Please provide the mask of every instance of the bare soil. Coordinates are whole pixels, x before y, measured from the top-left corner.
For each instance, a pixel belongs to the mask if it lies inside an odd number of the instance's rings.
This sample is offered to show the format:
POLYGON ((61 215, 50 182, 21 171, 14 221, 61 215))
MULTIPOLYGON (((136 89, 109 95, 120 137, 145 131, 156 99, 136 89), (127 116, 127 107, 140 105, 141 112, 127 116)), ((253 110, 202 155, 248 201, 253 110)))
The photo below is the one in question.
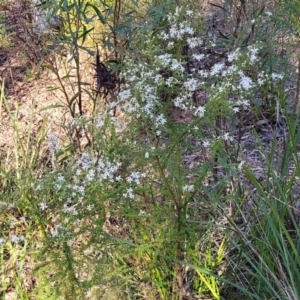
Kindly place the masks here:
MULTIPOLYGON (((53 67, 58 70, 59 77, 67 75, 75 75, 76 70, 72 61, 67 54, 57 48, 44 41, 50 37, 35 36, 30 29, 30 23, 27 16, 24 12, 24 8, 21 3, 2 8, 5 18, 5 22, 9 38, 9 47, 0 47, 0 83, 4 84, 4 94, 5 98, 2 102, 1 112, 0 153, 1 160, 7 165, 12 163, 12 156, 15 142, 18 142, 12 120, 18 125, 18 132, 20 136, 20 140, 25 141, 30 134, 31 147, 34 147, 36 139, 44 123, 47 123, 45 135, 52 131, 62 131, 60 124, 66 124, 71 116, 66 106, 66 97, 62 90, 62 85, 70 99, 76 92, 75 79, 62 80, 61 84, 56 75, 50 69, 53 67), (58 104, 64 107, 45 109, 47 107, 52 107, 58 104), (45 68, 44 65, 49 65, 51 68, 45 68)), ((94 57, 91 57, 86 54, 82 54, 82 61, 80 65, 80 72, 81 80, 90 85, 91 91, 94 84, 94 57)), ((88 95, 83 93, 83 101, 86 108, 90 105, 88 95)), ((46 154, 48 145, 44 145, 44 150, 39 154, 42 156, 46 154)))

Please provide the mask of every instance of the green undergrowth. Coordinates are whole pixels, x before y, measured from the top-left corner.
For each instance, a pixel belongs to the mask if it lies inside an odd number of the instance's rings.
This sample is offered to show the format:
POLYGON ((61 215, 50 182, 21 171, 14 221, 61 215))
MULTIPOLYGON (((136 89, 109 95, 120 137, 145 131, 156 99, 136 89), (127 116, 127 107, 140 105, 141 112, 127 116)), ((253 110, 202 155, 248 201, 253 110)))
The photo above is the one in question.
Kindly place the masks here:
POLYGON ((83 1, 62 1, 54 7, 65 18, 64 30, 56 42, 68 50, 70 60, 74 62, 75 73, 66 70, 62 76, 58 66, 46 60, 44 67, 55 75, 63 98, 59 104, 43 108, 51 113, 51 109, 67 108, 68 116, 60 126, 62 131, 49 131, 47 117, 37 133, 33 128, 34 104, 25 139, 21 133, 16 112, 10 108, 2 83, 1 106, 9 115, 15 134, 15 145, 6 156, 1 157, 0 176, 1 192, 0 233, 0 296, 5 300, 9 294, 12 299, 180 299, 299 299, 299 205, 297 197, 300 167, 297 154, 299 135, 297 113, 291 86, 298 84, 289 77, 295 68, 290 65, 288 54, 278 56, 280 33, 291 34, 298 29, 283 21, 290 14, 286 6, 271 6, 263 1, 229 1, 214 5, 214 16, 220 16, 219 29, 209 23, 211 19, 200 12, 200 5, 189 3, 180 6, 174 2, 140 4, 134 1, 98 3, 83 1), (98 61, 96 90, 83 80, 80 71, 84 55, 95 55, 96 50, 84 43, 102 29, 104 38, 95 42, 115 56, 108 62, 98 61), (247 133, 252 133, 255 149, 249 149, 244 142, 247 133), (47 145, 47 155, 41 155, 43 145, 47 145), (72 86, 73 95, 69 91, 68 86, 72 86))

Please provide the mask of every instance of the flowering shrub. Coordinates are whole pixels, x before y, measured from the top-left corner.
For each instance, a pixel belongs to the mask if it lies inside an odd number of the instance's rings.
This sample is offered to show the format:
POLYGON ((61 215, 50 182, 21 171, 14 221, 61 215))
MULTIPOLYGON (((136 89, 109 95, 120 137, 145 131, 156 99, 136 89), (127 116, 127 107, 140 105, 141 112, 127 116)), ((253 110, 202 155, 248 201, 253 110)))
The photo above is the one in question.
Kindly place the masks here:
MULTIPOLYGON (((234 148, 237 143, 235 127, 241 114, 250 111, 260 98, 264 101, 261 91, 262 86, 279 84, 283 76, 263 67, 262 56, 263 46, 259 42, 244 48, 226 49, 221 55, 215 42, 202 33, 200 17, 191 9, 177 8, 166 15, 165 25, 147 41, 147 47, 137 56, 128 55, 125 59, 121 75, 123 81, 117 102, 110 104, 121 110, 120 121, 110 113, 111 106, 103 116, 97 116, 90 121, 73 118, 69 125, 80 133, 87 132, 92 138, 92 146, 64 162, 56 159, 63 148, 55 132, 49 136, 49 149, 52 168, 39 177, 24 194, 32 206, 30 218, 40 227, 44 240, 44 248, 41 255, 46 262, 45 274, 49 275, 48 264, 54 269, 54 286, 60 280, 69 281, 69 287, 56 287, 60 294, 64 293, 66 297, 86 299, 92 288, 106 286, 111 282, 130 286, 134 294, 141 293, 141 283, 154 290, 153 298, 169 299, 175 294, 182 298, 187 289, 194 292, 207 292, 220 300, 219 283, 216 275, 224 256, 224 236, 222 228, 215 231, 222 236, 220 243, 213 247, 206 237, 211 223, 223 224, 225 217, 217 213, 217 208, 223 205, 225 191, 231 178, 240 173, 244 164, 235 157, 230 161, 234 148), (188 264, 203 265, 202 273, 197 277, 188 264), (175 118, 178 112, 184 115, 184 120, 180 122, 175 118), (195 161, 189 162, 186 153, 196 156, 195 161), (193 280, 186 282, 187 276, 192 276, 193 280), (201 225, 202 220, 207 220, 207 225, 201 225)), ((15 235, 10 238, 12 243, 22 243, 25 239, 23 235, 15 235)), ((5 238, 0 237, 0 244, 5 242, 5 238)))
MULTIPOLYGON (((171 133, 173 125, 169 112, 175 107, 193 117, 192 126, 212 124, 217 116, 230 120, 237 120, 237 113, 245 111, 251 111, 251 107, 261 100, 261 105, 265 104, 261 90, 263 86, 277 86, 283 78, 282 75, 263 68, 263 60, 259 53, 264 50, 259 42, 242 49, 227 50, 225 55, 217 55, 217 45, 206 36, 201 36, 198 29, 192 27, 195 17, 193 11, 177 7, 175 12, 167 15, 167 30, 161 30, 158 35, 149 40, 148 44, 154 46, 145 52, 147 60, 138 64, 128 57, 121 76, 125 82, 119 95, 118 105, 127 113, 140 120, 150 122, 148 129, 155 135, 159 136, 163 133, 171 133), (209 68, 203 67, 208 60, 215 61, 209 68), (197 92, 205 93, 204 99, 197 99, 197 92), (188 53, 184 55, 180 54, 183 46, 187 47, 188 53), (157 49, 157 45, 166 45, 166 48, 157 49), (193 64, 193 68, 189 69, 188 64, 193 64), (189 16, 189 21, 184 17, 189 16)), ((227 131, 219 135, 226 141, 231 140, 227 131)), ((207 147, 208 140, 201 143, 207 147)), ((211 138, 214 142, 215 137, 207 136, 211 138)))

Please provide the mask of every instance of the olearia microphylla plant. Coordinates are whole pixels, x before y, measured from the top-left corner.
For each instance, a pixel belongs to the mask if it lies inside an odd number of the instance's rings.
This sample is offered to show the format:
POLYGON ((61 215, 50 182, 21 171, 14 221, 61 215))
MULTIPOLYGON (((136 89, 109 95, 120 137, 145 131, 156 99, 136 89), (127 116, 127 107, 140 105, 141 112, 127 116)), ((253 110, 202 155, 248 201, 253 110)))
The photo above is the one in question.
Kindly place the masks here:
MULTIPOLYGON (((109 107, 106 115, 96 116, 93 122, 81 121, 80 128, 93 132, 93 144, 66 164, 56 164, 56 168, 32 185, 32 203, 35 207, 35 218, 46 237, 44 254, 56 273, 55 278, 64 278, 64 282, 70 281, 69 290, 74 300, 78 294, 83 300, 90 287, 98 287, 104 282, 117 278, 117 282, 134 289, 136 293, 141 293, 141 282, 156 291, 156 299, 171 299, 170 295, 182 298, 185 290, 185 278, 193 273, 184 266, 184 262, 203 263, 203 274, 199 275, 207 289, 217 300, 221 298, 209 283, 218 266, 209 264, 201 254, 204 246, 200 245, 211 224, 220 222, 212 213, 222 201, 219 184, 211 171, 225 166, 228 170, 232 165, 225 159, 215 160, 216 155, 228 157, 228 146, 234 147, 236 133, 231 123, 240 113, 250 110, 262 84, 277 83, 283 78, 280 74, 271 74, 268 70, 254 73, 260 62, 260 53, 262 46, 258 43, 243 49, 228 50, 225 56, 213 55, 214 43, 200 33, 200 18, 191 9, 178 8, 168 14, 166 26, 150 39, 140 61, 126 56, 121 76, 124 81, 116 104, 124 121, 117 121, 117 117, 111 115, 109 107), (193 155, 201 152, 202 157, 191 163, 186 155, 189 151, 193 155), (182 122, 177 122, 176 115, 179 111, 187 118, 182 122), (214 62, 207 68, 207 61, 214 62), (198 94, 205 95, 199 100, 198 94), (218 124, 220 118, 225 121, 218 124)), ((49 148, 53 164, 59 147, 57 134, 51 134, 49 142, 49 148)), ((241 171, 244 163, 235 161, 233 172, 241 171)), ((209 249, 204 249, 203 253, 214 253, 209 249)), ((226 178, 219 177, 220 181, 226 182, 226 178)))
MULTIPOLYGON (((109 199, 115 195, 121 195, 126 192, 125 187, 120 192, 118 187, 123 180, 119 172, 122 164, 118 162, 113 162, 104 156, 96 157, 84 151, 68 170, 58 171, 54 171, 41 179, 32 187, 35 195, 36 213, 39 225, 45 230, 46 239, 45 244, 46 253, 47 257, 52 259, 50 264, 55 270, 61 268, 57 273, 57 280, 61 280, 65 276, 70 279, 70 283, 76 278, 82 282, 87 282, 94 276, 93 272, 97 272, 97 267, 89 269, 88 261, 85 261, 81 254, 91 248, 93 243, 96 251, 100 251, 103 246, 102 238, 103 228, 109 209, 109 199), (81 257, 82 261, 77 260, 76 263, 66 254, 71 251, 74 259, 81 257), (72 252, 75 244, 76 251, 72 252)), ((141 174, 136 172, 131 175, 131 182, 138 182, 141 174)), ((73 282, 80 291, 82 285, 73 282)))
MULTIPOLYGON (((163 136, 171 133, 174 126, 171 115, 172 109, 176 108, 193 117, 194 121, 190 123, 189 130, 195 129, 199 134, 198 125, 204 125, 213 124, 217 117, 221 117, 227 120, 237 120, 239 113, 251 110, 251 105, 257 104, 259 98, 263 102, 260 90, 263 85, 278 85, 283 78, 281 74, 269 72, 261 67, 263 63, 260 54, 263 46, 259 43, 241 49, 227 50, 227 55, 218 55, 215 44, 199 34, 198 29, 193 27, 193 19, 196 19, 192 10, 183 11, 183 9, 177 7, 175 13, 167 16, 167 30, 163 30, 149 42, 149 48, 144 55, 149 59, 139 64, 129 58, 125 61, 125 65, 122 77, 125 82, 120 92, 118 105, 128 114, 137 119, 143 124, 147 123, 154 136, 163 136), (207 61, 216 61, 209 68, 205 67, 207 61), (197 98, 199 92, 205 95, 202 100, 197 98), (158 49, 158 45, 167 46, 162 49, 158 49), (185 47, 185 53, 181 52, 185 47)), ((217 128, 217 136, 209 136, 202 142, 203 146, 213 145, 217 137, 227 141, 233 141, 234 132, 230 134, 226 128, 217 128)), ((203 138, 203 131, 200 135, 203 138)))
MULTIPOLYGON (((161 169, 166 168, 174 176, 175 172, 168 163, 168 159, 173 158, 176 149, 183 149, 172 144, 171 142, 184 144, 185 139, 193 134, 203 148, 211 148, 212 152, 225 157, 225 161, 220 160, 228 169, 228 145, 234 146, 237 142, 236 137, 238 133, 235 129, 240 114, 250 112, 252 106, 257 104, 257 99, 262 99, 261 90, 263 85, 275 86, 281 83, 282 75, 263 68, 263 63, 261 55, 263 48, 259 42, 242 49, 228 49, 225 55, 218 55, 213 42, 208 42, 207 37, 199 36, 197 28, 192 28, 193 12, 189 10, 184 12, 177 7, 175 13, 167 15, 168 25, 158 35, 148 42, 149 48, 145 54, 148 59, 139 64, 129 58, 126 62, 122 75, 125 82, 119 95, 119 106, 143 127, 147 127, 147 131, 157 142, 158 147, 165 147, 165 152, 167 156, 166 163, 162 165, 158 162, 156 166, 161 169), (172 113, 176 108, 191 116, 193 121, 186 126, 181 126, 172 120, 172 113), (205 97, 204 102, 197 98, 197 93, 204 91, 205 97), (208 60, 215 61, 209 68, 205 67, 208 60), (225 123, 218 122, 219 117, 223 119, 225 123), (188 63, 193 64, 194 68, 189 68, 188 63), (170 143, 167 147, 162 140, 170 143), (217 150, 222 148, 226 150, 222 152, 217 150), (162 50, 157 45, 165 46, 162 50), (215 131, 206 129, 212 127, 215 131), (185 52, 181 51, 185 48, 185 52)), ((181 202, 173 196, 174 207, 178 215, 182 214, 181 208, 188 202, 181 202)), ((236 156, 237 171, 241 171, 244 161, 238 163, 236 156)), ((178 173, 182 165, 172 160, 178 173)), ((188 190, 186 184, 181 187, 181 193, 188 190)), ((181 179, 188 174, 181 170, 181 179)), ((202 174, 207 166, 203 163, 202 174)), ((196 180, 194 185, 202 186, 196 180)), ((162 171, 160 179, 165 179, 162 171)), ((172 198, 172 188, 168 187, 172 198)))

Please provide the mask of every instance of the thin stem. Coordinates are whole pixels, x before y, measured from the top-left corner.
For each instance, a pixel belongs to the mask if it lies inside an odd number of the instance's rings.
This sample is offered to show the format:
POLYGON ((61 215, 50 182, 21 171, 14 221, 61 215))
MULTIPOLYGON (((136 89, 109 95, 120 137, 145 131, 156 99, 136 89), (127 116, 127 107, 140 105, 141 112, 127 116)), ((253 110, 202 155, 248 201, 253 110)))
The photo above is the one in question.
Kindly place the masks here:
POLYGON ((295 108, 294 110, 296 114, 297 114, 299 106, 299 101, 300 101, 299 97, 300 93, 300 57, 298 60, 298 69, 297 80, 297 84, 296 95, 295 108))
POLYGON ((157 162, 160 175, 163 180, 172 199, 177 209, 179 206, 180 202, 177 198, 170 184, 165 175, 164 170, 164 169, 161 164, 158 156, 156 156, 156 160, 157 162))

